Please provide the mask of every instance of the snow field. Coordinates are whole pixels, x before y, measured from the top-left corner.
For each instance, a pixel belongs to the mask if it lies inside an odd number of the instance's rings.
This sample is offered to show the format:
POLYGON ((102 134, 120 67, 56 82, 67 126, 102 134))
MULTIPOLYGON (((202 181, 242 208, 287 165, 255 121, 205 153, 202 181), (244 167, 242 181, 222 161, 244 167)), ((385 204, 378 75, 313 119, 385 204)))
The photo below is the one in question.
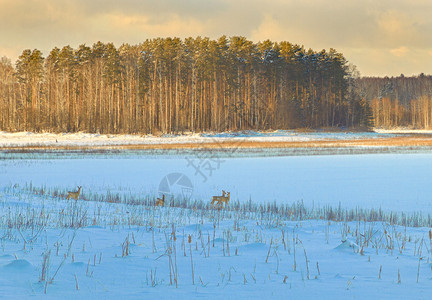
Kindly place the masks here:
POLYGON ((109 299, 128 298, 137 299, 157 297, 163 299, 175 297, 182 299, 206 297, 220 299, 276 297, 311 298, 383 298, 391 299, 409 297, 426 298, 431 291, 431 242, 428 228, 405 227, 384 222, 367 222, 363 221, 337 222, 325 220, 298 220, 301 209, 291 213, 283 213, 274 206, 259 206, 248 210, 247 206, 217 210, 201 204, 206 209, 172 207, 154 208, 149 200, 148 205, 66 200, 62 196, 36 195, 16 186, 2 190, 0 229, 1 240, 0 271, 1 284, 0 296, 10 299, 35 298, 90 298, 109 299))

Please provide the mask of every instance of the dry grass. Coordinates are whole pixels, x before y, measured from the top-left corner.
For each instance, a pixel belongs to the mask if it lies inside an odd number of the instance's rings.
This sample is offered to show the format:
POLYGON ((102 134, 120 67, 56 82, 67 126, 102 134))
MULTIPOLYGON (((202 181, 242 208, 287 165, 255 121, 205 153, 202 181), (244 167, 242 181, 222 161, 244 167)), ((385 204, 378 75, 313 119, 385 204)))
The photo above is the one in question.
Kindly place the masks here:
MULTIPOLYGON (((139 195, 112 193, 104 194, 84 194, 80 201, 68 201, 66 207, 58 208, 55 214, 59 216, 55 224, 58 228, 79 228, 92 225, 106 225, 104 219, 100 216, 100 212, 88 213, 86 203, 91 202, 95 203, 102 202, 123 204, 128 206, 129 213, 125 216, 115 220, 111 220, 112 224, 142 225, 151 223, 155 226, 154 215, 155 210, 161 210, 169 214, 169 209, 185 209, 201 220, 208 218, 218 223, 226 218, 237 220, 254 220, 258 218, 261 225, 275 227, 286 221, 323 220, 338 222, 383 222, 388 224, 412 227, 432 227, 432 215, 420 211, 409 213, 386 211, 381 209, 343 208, 340 203, 339 206, 318 206, 308 207, 301 201, 286 203, 255 203, 250 200, 246 202, 232 201, 229 206, 222 209, 213 209, 209 199, 187 199, 179 197, 167 199, 164 208, 156 208, 154 205, 156 197, 149 195, 139 195)), ((20 214, 20 210, 0 220, 0 226, 6 226, 10 228, 29 228, 38 227, 45 228, 52 220, 43 207, 40 212, 36 210, 20 214), (35 224, 34 215, 41 215, 35 224)), ((49 197, 55 201, 61 200, 62 191, 57 188, 49 189, 42 187, 27 186, 22 190, 23 194, 49 197)), ((18 191, 12 187, 4 190, 6 194, 18 191)))
POLYGON ((240 148, 244 149, 251 148, 332 148, 355 147, 363 146, 384 147, 432 147, 432 137, 429 135, 419 135, 417 136, 407 136, 386 138, 382 138, 347 140, 334 140, 330 139, 310 141, 286 141, 281 142, 273 141, 249 141, 234 139, 216 142, 212 141, 201 143, 181 143, 159 144, 112 145, 92 146, 10 146, 0 147, 0 150, 17 151, 42 150, 133 150, 164 150, 187 149, 232 149, 240 148))

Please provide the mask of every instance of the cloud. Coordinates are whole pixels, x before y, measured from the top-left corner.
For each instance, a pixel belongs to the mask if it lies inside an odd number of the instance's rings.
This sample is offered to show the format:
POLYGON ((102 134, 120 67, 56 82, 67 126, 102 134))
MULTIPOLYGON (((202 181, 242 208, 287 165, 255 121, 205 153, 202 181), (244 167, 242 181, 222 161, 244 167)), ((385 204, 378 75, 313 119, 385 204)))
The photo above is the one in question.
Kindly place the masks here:
MULTIPOLYGON (((124 0, 120 1, 116 0, 78 0, 74 2, 87 14, 91 16, 103 14, 110 14, 117 13, 121 15, 129 15, 133 14, 148 15, 158 18, 175 14, 180 15, 185 18, 191 18, 203 19, 208 18, 222 11, 227 8, 226 2, 217 0, 208 0, 204 1, 200 0, 160 0, 156 1, 152 0, 124 0)), ((51 0, 56 2, 59 0, 51 0)))
MULTIPOLYGON (((395 46, 408 45, 418 47, 424 47, 431 42, 425 29, 428 25, 426 23, 420 22, 415 18, 407 13, 400 11, 390 10, 377 15, 377 31, 379 34, 381 44, 385 44, 387 46, 395 46)), ((432 27, 428 29, 432 29, 432 27)))
POLYGON ((148 36, 152 37, 163 36, 163 37, 170 36, 182 37, 200 35, 204 33, 202 23, 192 18, 183 20, 179 16, 174 14, 163 21, 155 22, 151 17, 135 15, 127 16, 114 14, 105 16, 106 23, 113 27, 119 36, 123 35, 125 31, 133 32, 135 35, 139 35, 143 37, 148 36))
POLYGON ((241 35, 256 41, 268 39, 279 41, 285 40, 318 50, 322 49, 335 48, 344 54, 348 60, 358 66, 363 75, 381 74, 386 67, 389 75, 414 72, 428 72, 432 42, 432 1, 428 0, 280 0, 267 1, 263 0, 121 0, 0 0, 0 56, 7 55, 14 60, 24 48, 39 48, 46 54, 55 46, 61 47, 68 44, 75 47, 82 43, 91 44, 99 40, 119 45, 124 42, 138 43, 148 38, 172 36, 184 37, 201 35, 216 38, 222 35, 241 35), (414 53, 421 56, 413 58, 414 53), (416 63, 423 60, 424 64, 416 63))
POLYGON ((401 74, 408 76, 417 75, 423 72, 429 74, 431 73, 432 67, 431 50, 425 49, 408 49, 374 48, 355 48, 351 49, 347 49, 344 53, 346 57, 349 57, 350 62, 356 62, 356 66, 363 66, 360 70, 362 75, 367 76, 397 76, 401 74), (404 55, 399 55, 401 53, 404 55))
POLYGON ((390 50, 390 51, 394 56, 401 57, 406 56, 409 51, 408 47, 402 46, 401 47, 393 49, 390 50))

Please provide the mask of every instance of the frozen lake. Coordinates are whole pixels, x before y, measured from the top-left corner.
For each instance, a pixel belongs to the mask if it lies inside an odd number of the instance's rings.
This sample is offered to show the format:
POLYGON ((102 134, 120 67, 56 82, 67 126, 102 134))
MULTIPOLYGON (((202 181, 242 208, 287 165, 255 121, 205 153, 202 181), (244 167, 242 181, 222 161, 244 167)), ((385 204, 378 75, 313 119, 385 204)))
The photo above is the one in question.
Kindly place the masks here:
MULTIPOLYGON (((131 154, 120 153, 107 155, 83 154, 51 158, 45 154, 32 154, 27 159, 25 155, 17 159, 11 159, 16 156, 12 154, 5 154, 0 161, 0 186, 4 187, 16 184, 22 185, 31 183, 35 186, 57 187, 67 189, 73 189, 78 185, 82 185, 84 193, 126 192, 131 194, 156 196, 161 182, 165 176, 171 173, 180 173, 189 178, 193 186, 192 197, 198 199, 210 199, 212 195, 220 194, 222 189, 231 192, 231 200, 262 202, 278 202, 290 203, 301 200, 307 205, 329 205, 346 207, 379 208, 396 211, 432 213, 432 190, 430 182, 432 175, 432 153, 378 154, 350 155, 326 155, 300 156, 213 158, 191 156, 185 157, 179 154, 147 155, 138 152, 131 154)), ((180 193, 182 188, 174 184, 171 189, 175 193, 180 193)))

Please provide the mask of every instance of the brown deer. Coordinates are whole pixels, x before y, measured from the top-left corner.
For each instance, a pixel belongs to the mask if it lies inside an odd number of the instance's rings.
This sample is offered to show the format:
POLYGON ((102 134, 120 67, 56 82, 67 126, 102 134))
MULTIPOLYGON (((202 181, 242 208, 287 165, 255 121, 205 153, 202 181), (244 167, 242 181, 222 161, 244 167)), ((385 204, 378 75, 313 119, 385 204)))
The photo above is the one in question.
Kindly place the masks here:
POLYGON ((222 208, 223 208, 223 203, 225 203, 225 207, 229 205, 230 197, 230 191, 229 193, 228 191, 227 196, 223 197, 221 197, 219 203, 218 201, 218 205, 222 208))
POLYGON ((218 202, 218 204, 220 200, 218 200, 222 197, 225 197, 226 193, 223 189, 222 192, 222 196, 213 196, 212 198, 211 205, 214 206, 215 202, 218 202))
POLYGON ((219 208, 223 208, 223 203, 226 203, 227 206, 229 204, 230 196, 230 192, 226 193, 224 190, 222 196, 213 196, 211 204, 211 205, 215 206, 214 205, 217 201, 217 204, 219 208), (228 196, 225 196, 226 195, 228 196))
POLYGON ((162 198, 161 200, 161 198, 157 198, 157 200, 155 205, 156 207, 158 206, 162 206, 163 208, 165 200, 165 196, 163 193, 162 198))
POLYGON ((68 195, 66 199, 72 199, 70 198, 77 200, 78 200, 81 190, 82 187, 80 186, 78 186, 78 191, 72 192, 68 192, 68 195))

